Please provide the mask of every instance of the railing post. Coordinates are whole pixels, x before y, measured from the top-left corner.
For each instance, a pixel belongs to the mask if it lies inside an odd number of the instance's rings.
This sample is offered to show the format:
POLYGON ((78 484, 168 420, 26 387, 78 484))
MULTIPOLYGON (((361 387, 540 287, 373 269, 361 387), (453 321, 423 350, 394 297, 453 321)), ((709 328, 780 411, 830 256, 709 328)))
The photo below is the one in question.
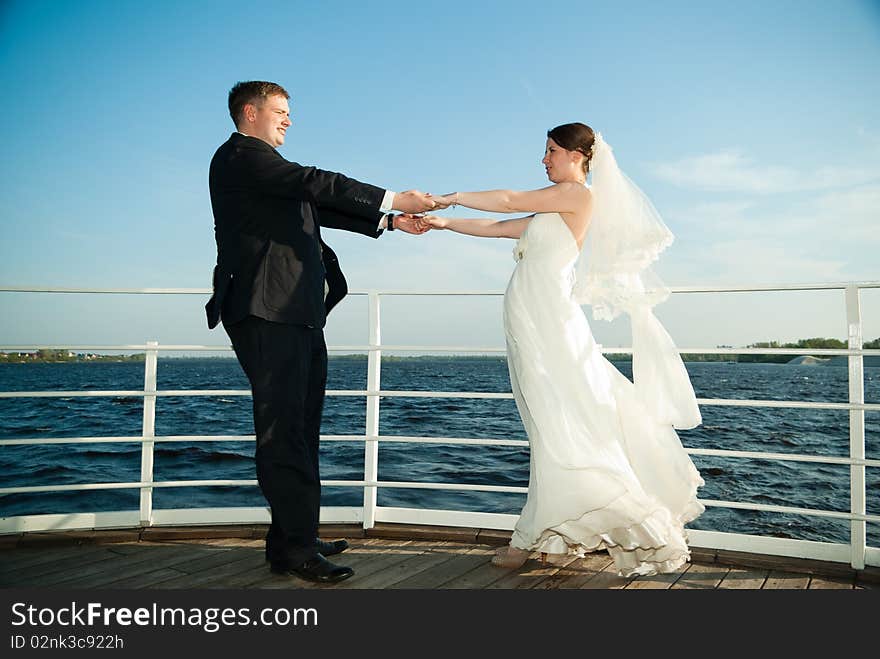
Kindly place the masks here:
MULTIPOLYGON (((861 350, 863 346, 862 324, 860 309, 860 289, 852 285, 846 287, 846 302, 849 350, 861 350)), ((866 456, 865 441, 865 423, 864 410, 850 410, 850 457, 854 460, 864 460, 866 456)), ((851 471, 851 513, 861 515, 866 515, 866 481, 864 464, 854 464, 849 466, 851 471)), ((849 404, 864 404, 864 364, 862 355, 848 355, 849 375, 849 404)), ((864 569, 866 549, 866 522, 862 520, 851 520, 851 564, 854 569, 864 569)))
MULTIPOLYGON (((151 483, 153 479, 154 453, 155 421, 156 404, 158 341, 148 341, 145 357, 145 369, 142 438, 141 471, 140 481, 151 483)), ((153 488, 149 486, 140 488, 140 520, 141 526, 150 526, 152 522, 152 502, 153 488)))
MULTIPOLYGON (((381 361, 380 296, 377 291, 369 291, 369 341, 366 410, 366 435, 364 459, 364 481, 373 482, 378 481, 378 467, 379 447, 377 438, 379 433, 379 392, 381 385, 381 361)), ((371 529, 375 524, 375 511, 377 503, 377 487, 365 485, 363 503, 363 529, 371 529)))

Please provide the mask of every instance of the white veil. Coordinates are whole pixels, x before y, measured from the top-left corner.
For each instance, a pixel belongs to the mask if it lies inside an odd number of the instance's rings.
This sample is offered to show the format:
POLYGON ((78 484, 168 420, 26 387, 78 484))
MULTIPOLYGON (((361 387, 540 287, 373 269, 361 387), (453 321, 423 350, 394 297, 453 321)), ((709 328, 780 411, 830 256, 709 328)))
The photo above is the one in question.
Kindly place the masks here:
POLYGON ((594 318, 611 321, 623 311, 630 316, 633 336, 633 374, 636 391, 656 419, 680 429, 693 428, 702 422, 691 382, 674 342, 651 310, 654 306, 668 298, 670 291, 649 267, 673 241, 674 237, 648 198, 619 168, 611 148, 597 131, 591 157, 593 214, 581 254, 576 264, 572 296, 578 303, 591 305, 594 318))

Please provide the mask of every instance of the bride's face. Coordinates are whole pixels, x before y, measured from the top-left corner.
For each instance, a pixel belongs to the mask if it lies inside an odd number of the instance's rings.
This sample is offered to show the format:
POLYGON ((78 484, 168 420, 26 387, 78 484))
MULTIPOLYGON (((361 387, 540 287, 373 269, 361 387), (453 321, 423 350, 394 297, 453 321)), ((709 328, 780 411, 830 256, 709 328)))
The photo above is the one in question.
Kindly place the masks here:
POLYGON ((545 153, 542 162, 549 180, 555 183, 578 180, 578 172, 583 172, 580 163, 579 152, 567 150, 557 144, 552 138, 548 138, 546 144, 545 153))

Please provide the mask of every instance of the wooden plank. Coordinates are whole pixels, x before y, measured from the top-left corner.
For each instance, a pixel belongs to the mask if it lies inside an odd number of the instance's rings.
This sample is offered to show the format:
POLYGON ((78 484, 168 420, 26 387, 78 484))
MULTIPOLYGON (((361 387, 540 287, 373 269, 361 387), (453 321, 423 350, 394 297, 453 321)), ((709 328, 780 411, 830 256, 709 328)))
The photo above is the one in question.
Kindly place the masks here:
POLYGON ((691 564, 686 562, 675 570, 671 572, 648 576, 639 576, 635 578, 628 584, 623 587, 629 590, 646 589, 669 589, 691 568, 691 564))
POLYGON ((512 533, 511 531, 491 530, 482 529, 477 532, 476 543, 485 544, 495 546, 505 546, 510 544, 512 533))
POLYGON ((138 574, 130 576, 127 578, 111 583, 107 587, 115 589, 142 589, 149 588, 156 584, 178 576, 186 576, 184 573, 169 567, 163 567, 138 574))
POLYGON ((587 554, 584 558, 575 560, 549 577, 537 583, 533 588, 537 589, 579 589, 588 581, 612 564, 612 559, 606 552, 587 554))
MULTIPOLYGON (((576 560, 575 556, 562 558, 562 564, 542 563, 538 558, 529 558, 524 565, 517 569, 511 570, 501 578, 487 585, 486 589, 530 589, 535 587, 541 582, 554 575, 561 569, 569 565, 576 560)), ((532 554, 536 557, 540 554, 532 554)))
MULTIPOLYGON (((356 524, 328 524, 319 525, 319 537, 324 541, 345 538, 351 543, 356 539, 362 539, 366 537, 366 532, 362 525, 356 524)), ((268 529, 268 525, 262 528, 262 537, 264 537, 268 529)))
POLYGON ((20 548, 95 544, 111 542, 135 541, 139 539, 140 529, 91 530, 25 532, 20 539, 18 544, 20 548))
POLYGON ((207 589, 251 588, 254 588, 258 583, 273 578, 280 576, 270 572, 269 564, 265 562, 261 562, 237 573, 224 576, 224 578, 216 581, 206 583, 202 586, 207 589))
POLYGON ((8 534, 0 535, 0 560, 1 560, 6 556, 5 551, 15 549, 17 546, 20 539, 23 535, 22 533, 14 533, 8 534))
POLYGON ((258 539, 234 538, 211 538, 207 539, 202 539, 195 541, 186 541, 185 544, 214 547, 242 547, 263 550, 265 546, 265 541, 258 539))
POLYGON ((36 568, 41 565, 46 566, 59 560, 65 560, 74 553, 79 552, 77 555, 81 557, 83 561, 88 561, 88 556, 108 551, 105 546, 87 545, 89 546, 58 546, 50 548, 31 548, 18 550, 8 554, 0 565, 0 581, 2 576, 13 573, 20 573, 25 570, 36 568))
MULTIPOLYGON (((118 555, 112 561, 108 561, 103 570, 84 574, 76 572, 72 574, 70 579, 66 579, 55 584, 68 588, 81 588, 118 587, 117 582, 146 573, 155 571, 161 567, 166 569, 172 565, 187 562, 192 559, 192 553, 190 549, 185 547, 161 547, 143 551, 135 554, 118 555)), ((174 570, 178 574, 186 574, 178 570, 174 570)))
POLYGON ((120 559, 119 555, 106 550, 89 556, 87 561, 81 560, 76 547, 71 547, 72 553, 66 558, 44 566, 39 566, 44 570, 36 572, 30 571, 38 568, 33 568, 23 575, 18 582, 18 586, 31 587, 47 587, 56 586, 72 580, 102 573, 106 573, 114 561, 120 559))
POLYGON ((351 578, 346 583, 346 588, 359 589, 367 588, 374 589, 387 588, 422 571, 431 569, 449 560, 454 556, 454 552, 449 549, 450 542, 439 542, 422 553, 416 554, 394 564, 386 567, 379 572, 359 579, 351 578))
MULTIPOLYGON (((184 560, 174 563, 173 567, 176 572, 180 572, 186 575, 203 575, 199 577, 193 577, 193 581, 204 578, 206 572, 220 567, 227 563, 246 556, 255 556, 259 553, 252 549, 194 547, 183 545, 189 553, 188 557, 184 560)), ((145 584, 145 588, 165 588, 169 587, 166 581, 155 579, 149 584, 145 584)), ((180 578, 189 581, 189 576, 185 576, 180 578)), ((169 567, 161 566, 156 567, 169 567)))
POLYGON ((810 579, 809 575, 800 574, 776 570, 772 570, 763 586, 764 589, 807 589, 810 579))
MULTIPOLYGON (((292 576, 285 576, 269 573, 250 587, 258 588, 281 589, 296 588, 347 588, 351 582, 359 583, 367 578, 414 556, 422 554, 432 547, 435 543, 418 541, 404 541, 381 539, 373 539, 368 542, 361 552, 357 552, 360 557, 354 576, 338 584, 323 584, 311 582, 292 576)), ((348 561, 338 560, 339 565, 348 565, 348 561)), ((342 556, 348 555, 347 551, 342 556)), ((330 560, 338 558, 335 556, 330 560)))
POLYGON ((104 562, 100 564, 95 564, 88 569, 82 570, 74 567, 52 583, 52 587, 77 588, 96 588, 106 586, 126 577, 154 570, 164 563, 183 563, 191 560, 191 552, 185 548, 164 547, 133 554, 114 554, 104 562))
POLYGON ((613 559, 609 564, 594 576, 586 581, 580 588, 583 589, 624 589, 635 577, 621 577, 617 572, 613 559))
MULTIPOLYGON (((337 539, 345 536, 351 547, 341 554, 329 557, 330 561, 336 564, 357 568, 355 577, 363 571, 362 564, 371 574, 372 568, 367 561, 372 557, 390 550, 389 542, 394 542, 394 547, 406 546, 408 541, 392 541, 364 538, 364 530, 360 525, 344 524, 326 524, 319 527, 319 535, 323 540, 337 539)), ((295 577, 274 574, 270 570, 269 564, 266 562, 240 573, 228 576, 221 580, 205 584, 205 588, 321 588, 329 585, 311 582, 295 577)), ((259 547, 264 547, 264 539, 260 535, 259 547)), ((263 528, 263 536, 268 527, 263 528)), ((339 587, 335 583, 330 586, 339 587)))
POLYGON ((193 552, 189 546, 174 544, 168 545, 152 545, 148 547, 142 547, 140 553, 133 556, 145 556, 148 560, 135 563, 129 568, 124 568, 112 575, 114 579, 101 587, 122 588, 144 588, 156 583, 164 581, 174 576, 186 576, 185 572, 175 567, 193 560, 193 552))
POLYGON ((481 589, 485 588, 490 584, 502 578, 508 574, 510 570, 492 565, 491 558, 486 563, 478 566, 440 585, 440 588, 449 589, 481 589))
POLYGON ((766 581, 769 571, 765 569, 754 569, 735 567, 731 567, 727 574, 717 587, 720 589, 761 589, 766 581))
POLYGON ((868 583, 880 584, 880 567, 874 566, 868 566, 863 569, 856 571, 857 581, 861 583, 863 582, 868 583))
POLYGON ((746 567, 784 571, 790 573, 800 573, 830 576, 847 577, 854 575, 854 569, 849 564, 826 561, 742 552, 723 550, 718 550, 716 558, 716 562, 739 567, 746 567))
POLYGON ((690 550, 691 554, 690 561, 692 563, 708 564, 715 563, 717 558, 718 550, 705 548, 691 548, 690 550))
POLYGON ((390 586, 393 589, 434 589, 446 582, 479 566, 489 563, 494 552, 484 546, 464 545, 453 550, 458 553, 447 561, 429 570, 423 571, 390 586))
POLYGON ((427 545, 419 545, 411 548, 412 541, 389 540, 378 538, 364 541, 340 554, 330 557, 330 562, 350 567, 355 571, 354 576, 338 584, 322 584, 295 577, 288 577, 269 573, 268 578, 264 572, 259 581, 275 582, 281 584, 294 580, 297 588, 311 589, 332 588, 344 588, 347 583, 353 579, 362 578, 380 571, 387 567, 425 550, 427 545))
POLYGON ((5 574, 0 579, 0 584, 14 584, 19 587, 37 587, 50 586, 69 579, 77 575, 94 574, 107 569, 108 562, 120 556, 102 547, 84 547, 70 546, 64 551, 55 556, 52 561, 31 565, 21 570, 5 574))
POLYGON ((211 547, 201 546, 194 547, 190 546, 189 548, 192 553, 192 559, 176 568, 188 574, 194 574, 220 566, 227 562, 238 558, 242 553, 255 554, 260 553, 252 549, 211 547))
POLYGON ((173 577, 163 581, 155 581, 150 588, 169 589, 201 588, 208 584, 215 583, 228 577, 260 567, 265 565, 264 554, 251 549, 243 549, 230 552, 227 556, 227 561, 219 565, 197 572, 173 577))
POLYGON ((252 539, 258 533, 253 525, 220 525, 216 526, 157 527, 149 527, 144 529, 141 534, 141 539, 154 541, 185 540, 200 540, 210 538, 243 538, 252 539))
POLYGON ((813 576, 810 581, 808 588, 811 589, 853 589, 855 584, 853 579, 838 577, 833 577, 813 576))
MULTIPOLYGON (((303 588, 323 587, 322 585, 294 577, 272 574, 268 563, 264 563, 260 566, 226 578, 222 581, 207 585, 208 588, 279 587, 288 587, 291 581, 296 582, 292 587, 303 588)), ((331 562, 351 567, 356 570, 356 575, 364 572, 369 573, 380 568, 381 564, 377 559, 384 552, 392 550, 387 546, 387 540, 368 541, 359 540, 343 553, 329 557, 331 562), (373 547, 370 542, 377 542, 373 547)), ((407 543, 396 543, 400 545, 407 543)))
POLYGON ((181 546, 179 542, 164 542, 160 541, 156 542, 150 541, 139 541, 141 542, 129 543, 123 543, 106 546, 111 551, 121 554, 131 554, 139 552, 146 548, 181 546))
POLYGON ((730 569, 728 566, 697 563, 692 562, 689 569, 676 581, 672 585, 673 589, 685 588, 692 589, 716 589, 726 576, 730 569))
POLYGON ((431 540, 449 542, 476 543, 479 529, 463 527, 431 526, 424 526, 408 524, 378 523, 373 528, 366 530, 366 537, 378 537, 407 540, 414 539, 431 540))

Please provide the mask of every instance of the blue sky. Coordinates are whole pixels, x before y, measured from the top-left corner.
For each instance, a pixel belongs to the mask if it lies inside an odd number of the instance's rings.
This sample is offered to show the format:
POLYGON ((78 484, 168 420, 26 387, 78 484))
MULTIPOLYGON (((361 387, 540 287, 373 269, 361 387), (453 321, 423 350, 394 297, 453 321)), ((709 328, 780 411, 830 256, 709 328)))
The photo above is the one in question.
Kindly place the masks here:
MULTIPOLYGON (((281 154, 396 190, 415 187, 433 192, 504 187, 527 189, 546 185, 540 161, 547 128, 581 120, 602 131, 625 171, 651 196, 677 238, 656 269, 672 285, 725 285, 880 280, 880 77, 880 2, 629 2, 349 2, 42 2, 37 0, 0 3, 0 72, 9 124, 0 169, 0 284, 9 285, 148 287, 208 287, 215 252, 206 173, 211 155, 234 128, 225 108, 228 89, 239 79, 270 79, 290 90, 293 124, 281 154)), ((201 298, 21 295, 0 293, 0 342, 128 343, 156 339, 165 343, 226 344, 226 335, 205 329, 201 298)), ((396 234, 374 241, 341 232, 328 232, 353 289, 503 290, 513 266, 511 241, 481 240, 439 233, 417 238, 396 234)), ((841 293, 677 296, 657 310, 679 345, 695 347, 822 335, 846 337, 841 293)), ((483 300, 394 299, 384 307, 385 340, 404 343, 503 345, 498 299, 483 300)), ((327 333, 332 344, 365 341, 364 300, 351 299, 331 318, 327 333)), ((880 291, 862 295, 867 338, 880 337, 880 291)), ((626 345, 625 327, 594 323, 597 337, 608 345, 626 345)))

